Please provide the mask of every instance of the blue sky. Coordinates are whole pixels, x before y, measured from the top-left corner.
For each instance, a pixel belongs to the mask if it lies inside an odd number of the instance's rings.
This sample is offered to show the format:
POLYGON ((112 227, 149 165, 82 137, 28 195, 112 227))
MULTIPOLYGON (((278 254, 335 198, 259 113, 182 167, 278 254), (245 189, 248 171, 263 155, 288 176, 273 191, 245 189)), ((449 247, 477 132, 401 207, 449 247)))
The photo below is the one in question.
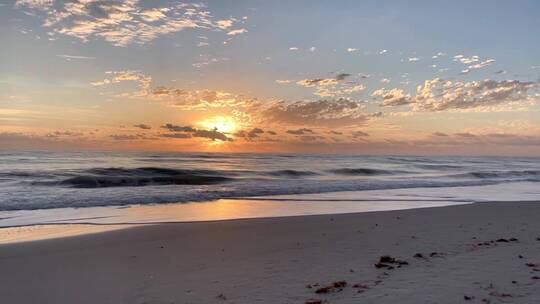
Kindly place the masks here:
MULTIPOLYGON (((205 149, 204 139, 216 143, 216 138, 196 138, 181 135, 173 142, 163 142, 166 123, 213 128, 203 121, 224 120, 218 124, 235 126, 216 131, 226 135, 231 150, 258 149, 268 146, 270 150, 307 147, 311 150, 337 143, 349 150, 382 147, 389 142, 410 145, 438 145, 435 150, 453 149, 441 147, 440 138, 433 139, 433 131, 451 136, 445 140, 461 147, 488 142, 502 145, 500 134, 513 135, 512 142, 534 143, 517 148, 538 151, 535 141, 540 132, 538 81, 540 74, 540 43, 537 39, 540 27, 540 3, 533 1, 211 1, 200 2, 123 0, 114 1, 82 0, 67 2, 56 0, 4 1, 0 9, 0 35, 5 46, 0 51, 0 126, 13 142, 13 136, 39 138, 74 128, 88 143, 85 147, 106 141, 112 147, 149 148, 160 138, 159 147, 205 149), (240 134, 256 128, 279 131, 280 138, 258 135, 250 138, 240 134), (312 129, 309 135, 291 136, 287 129, 312 129), (472 143, 454 136, 469 133, 481 138, 472 143), (129 126, 145 122, 154 127, 143 131, 129 126), (130 141, 112 141, 119 132, 130 141), (370 135, 360 138, 353 133, 360 131, 370 135), (497 140, 485 137, 497 133, 497 140), (63 110, 71 114, 68 118, 61 114, 63 110)), ((67 146, 72 138, 49 136, 67 146)))

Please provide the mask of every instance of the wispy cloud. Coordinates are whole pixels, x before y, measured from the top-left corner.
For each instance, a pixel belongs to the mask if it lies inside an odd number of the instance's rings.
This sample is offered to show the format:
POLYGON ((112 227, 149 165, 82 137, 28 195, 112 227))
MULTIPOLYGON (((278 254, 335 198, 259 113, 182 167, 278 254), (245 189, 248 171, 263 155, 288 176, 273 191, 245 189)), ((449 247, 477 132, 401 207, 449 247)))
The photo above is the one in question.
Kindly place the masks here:
POLYGON ((287 130, 286 133, 294 135, 298 135, 313 134, 314 132, 313 130, 306 128, 300 128, 302 129, 291 130, 287 130))
MULTIPOLYGON (((222 20, 215 20, 204 4, 188 3, 176 3, 166 6, 147 8, 142 7, 139 0, 119 0, 115 1, 101 0, 81 0, 69 1, 37 0, 19 0, 15 3, 17 8, 33 10, 36 15, 44 19, 43 26, 50 30, 48 34, 52 37, 59 35, 74 37, 85 42, 91 39, 103 39, 117 46, 126 46, 133 43, 143 44, 153 40, 157 37, 177 32, 186 29, 204 29, 217 31, 226 30, 237 21, 233 18, 222 20)), ((248 31, 245 28, 227 32, 230 36, 248 31)))
POLYGON ((322 78, 313 78, 303 79, 296 82, 297 85, 309 88, 316 88, 314 95, 321 97, 334 97, 346 95, 356 93, 361 91, 365 89, 365 86, 355 81, 344 81, 353 75, 346 73, 338 73, 334 77, 322 78))
POLYGON ((227 35, 232 36, 241 35, 239 34, 247 33, 248 31, 248 30, 244 28, 239 28, 241 29, 230 30, 232 31, 227 32, 227 35))
POLYGON ((471 71, 476 69, 480 69, 492 64, 496 62, 495 61, 494 59, 488 59, 472 65, 469 65, 466 69, 462 70, 461 74, 467 74, 471 71))
POLYGON ((14 3, 16 7, 26 7, 36 9, 45 10, 53 6, 54 0, 18 0, 14 3))
POLYGON ((58 57, 63 58, 67 60, 92 60, 96 58, 94 57, 81 56, 75 55, 68 55, 62 54, 60 55, 55 55, 58 57))
POLYGON ((149 125, 145 124, 140 123, 142 124, 138 124, 134 125, 134 127, 139 128, 145 130, 149 130, 153 128, 149 125))

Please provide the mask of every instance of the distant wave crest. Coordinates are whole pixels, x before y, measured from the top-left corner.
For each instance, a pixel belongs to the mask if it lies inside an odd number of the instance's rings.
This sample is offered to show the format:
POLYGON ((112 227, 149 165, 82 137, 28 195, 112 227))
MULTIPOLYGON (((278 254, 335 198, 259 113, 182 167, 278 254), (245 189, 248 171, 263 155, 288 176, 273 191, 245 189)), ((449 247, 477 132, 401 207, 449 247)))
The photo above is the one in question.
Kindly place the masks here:
POLYGON ((328 172, 341 175, 355 175, 362 176, 385 175, 389 175, 394 174, 399 172, 394 172, 386 170, 367 168, 338 168, 340 169, 336 169, 328 170, 328 172))
POLYGON ((221 183, 231 180, 231 178, 223 176, 216 171, 206 170, 186 170, 152 167, 129 169, 127 168, 96 168, 83 171, 82 174, 62 180, 59 184, 80 188, 122 187, 133 186, 158 185, 205 185, 221 183))
POLYGON ((314 176, 319 175, 321 174, 311 171, 291 170, 276 170, 278 171, 274 171, 266 172, 265 175, 280 177, 295 177, 314 176))
POLYGON ((529 170, 517 171, 476 171, 470 172, 459 176, 464 177, 472 177, 482 179, 487 179, 508 178, 526 178, 528 177, 533 178, 540 177, 540 170, 529 170))

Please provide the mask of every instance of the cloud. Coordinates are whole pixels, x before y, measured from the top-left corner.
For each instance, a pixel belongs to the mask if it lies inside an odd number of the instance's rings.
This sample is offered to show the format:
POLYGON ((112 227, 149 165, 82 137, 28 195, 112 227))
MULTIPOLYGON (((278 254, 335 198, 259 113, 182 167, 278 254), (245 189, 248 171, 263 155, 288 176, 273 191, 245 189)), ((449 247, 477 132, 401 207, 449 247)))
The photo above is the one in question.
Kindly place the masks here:
POLYGON ((144 134, 113 134, 108 136, 111 138, 117 141, 133 141, 140 140, 155 139, 149 137, 144 134))
POLYGON ((380 55, 384 54, 388 52, 386 49, 384 49, 380 51, 379 52, 380 55))
POLYGON ((62 54, 60 55, 55 55, 58 57, 63 58, 69 61, 70 60, 78 60, 76 59, 83 60, 92 60, 96 58, 94 57, 81 56, 73 55, 68 55, 62 54))
POLYGON ((431 134, 434 136, 442 137, 446 137, 450 135, 440 132, 435 132, 431 134))
POLYGON ((473 81, 469 82, 451 81, 436 78, 431 80, 427 80, 421 85, 417 87, 416 95, 412 97, 406 94, 400 89, 385 90, 381 89, 376 91, 371 95, 383 98, 382 106, 391 106, 411 104, 416 111, 431 111, 462 110, 480 108, 484 109, 495 106, 504 104, 521 103, 531 103, 535 101, 534 95, 528 93, 539 88, 539 83, 535 82, 524 82, 516 80, 505 80, 501 81, 491 80, 473 81))
POLYGON ((474 70, 479 69, 481 69, 490 65, 496 62, 496 60, 492 59, 488 59, 481 61, 480 62, 480 57, 478 56, 465 57, 464 55, 457 55, 455 56, 454 57, 454 61, 460 62, 467 65, 467 67, 461 71, 461 74, 467 74, 474 70))
POLYGON ((362 91, 366 89, 365 85, 359 84, 358 85, 354 85, 349 87, 346 87, 340 90, 335 92, 339 94, 341 93, 345 94, 349 94, 362 91))
POLYGON ((468 66, 469 69, 479 69, 485 67, 494 63, 496 61, 493 59, 487 59, 487 60, 480 62, 480 63, 468 66))
POLYGON ((25 7, 34 9, 45 10, 51 7, 52 7, 54 0, 18 0, 14 3, 16 7, 25 7))
POLYGON ((98 87, 121 83, 122 82, 136 82, 138 88, 136 91, 120 93, 117 97, 138 98, 142 98, 166 104, 166 105, 188 109, 219 107, 238 107, 252 101, 248 98, 223 91, 209 90, 186 90, 173 87, 163 86, 152 87, 152 77, 146 75, 138 71, 130 70, 124 71, 116 71, 106 72, 112 76, 102 80, 91 82, 91 85, 98 87))
POLYGON ((275 80, 276 83, 281 84, 287 84, 292 82, 289 80, 275 80))
POLYGON ((199 61, 192 64, 192 66, 199 69, 202 68, 209 66, 211 64, 218 63, 216 62, 225 61, 229 59, 224 57, 220 58, 213 57, 206 55, 200 55, 199 57, 199 61))
POLYGON ((340 73, 336 75, 335 78, 337 81, 341 81, 346 79, 347 77, 351 76, 351 74, 345 73, 340 73))
MULTIPOLYGON (((243 130, 239 131, 234 134, 235 137, 242 137, 246 139, 250 140, 254 138, 259 137, 259 135, 265 133, 263 129, 258 128, 254 128, 248 131, 243 130)), ((273 135, 275 135, 275 133, 276 132, 271 132, 274 133, 273 135)), ((270 134, 271 131, 269 131, 270 134)))
POLYGON ((453 147, 457 148, 474 147, 472 151, 477 151, 481 147, 486 149, 485 152, 491 152, 495 150, 499 152, 503 149, 507 148, 526 147, 533 147, 540 148, 540 137, 537 135, 515 134, 509 133, 479 133, 463 132, 452 134, 447 134, 438 132, 434 132, 430 138, 417 140, 407 143, 413 145, 416 147, 428 146, 437 147, 453 147))
POLYGON ((330 78, 323 78, 303 79, 296 82, 296 84, 304 87, 311 88, 316 88, 314 95, 321 97, 334 97, 346 95, 355 93, 364 90, 365 86, 352 81, 345 82, 345 80, 353 75, 346 73, 340 73, 330 78))
POLYGON ((321 136, 307 135, 298 137, 301 141, 308 142, 314 142, 319 141, 321 142, 325 140, 325 137, 321 136))
POLYGON ((175 133, 164 134, 160 134, 161 137, 177 138, 188 138, 193 137, 206 138, 210 139, 214 141, 216 140, 227 141, 232 141, 232 139, 227 137, 225 133, 220 132, 215 129, 213 130, 203 130, 194 128, 190 126, 182 126, 176 125, 168 123, 160 127, 175 133))
POLYGON ((168 123, 160 127, 170 131, 177 132, 195 132, 196 130, 196 129, 190 126, 182 126, 174 125, 170 123, 168 123))
POLYGON ((65 131, 56 131, 54 132, 45 134, 45 137, 50 138, 71 137, 80 137, 84 135, 85 134, 81 132, 65 131))
POLYGON ((49 36, 53 37, 59 35, 73 37, 85 42, 91 39, 102 39, 116 46, 126 46, 133 43, 142 44, 149 42, 160 36, 178 32, 185 29, 200 29, 220 31, 232 26, 236 19, 220 20, 215 21, 205 5, 192 3, 171 3, 167 6, 143 8, 140 0, 77 0, 69 1, 25 0, 19 0, 15 3, 17 8, 23 8, 36 11, 37 15, 44 19, 43 26, 49 30, 49 36))
POLYGON ((134 127, 146 130, 148 130, 152 128, 151 126, 144 124, 140 123, 142 124, 138 124, 134 125, 134 127))
POLYGON ((96 86, 102 86, 124 82, 136 82, 139 90, 133 94, 133 97, 141 97, 147 95, 151 85, 152 79, 150 76, 145 75, 139 71, 131 70, 126 70, 122 71, 110 71, 106 73, 112 76, 103 80, 91 82, 91 85, 96 86))
POLYGON ((454 61, 456 61, 460 62, 464 64, 471 64, 480 60, 479 56, 475 55, 470 57, 467 57, 461 54, 454 56, 454 61))
POLYGON ((149 91, 146 97, 153 100, 165 103, 171 106, 180 107, 185 109, 206 108, 233 107, 240 107, 250 103, 251 99, 238 95, 223 91, 209 90, 193 90, 191 91, 168 87, 159 87, 149 91))
POLYGON ((197 130, 191 135, 194 137, 198 137, 211 139, 213 141, 217 140, 226 141, 232 141, 232 139, 228 137, 223 133, 216 130, 197 130))
POLYGON ((405 105, 411 103, 411 99, 410 95, 406 94, 402 89, 397 89, 395 88, 390 90, 380 89, 373 92, 371 96, 377 97, 381 97, 383 102, 382 101, 382 106, 394 106, 405 105))
POLYGON ((363 124, 373 118, 380 116, 380 113, 365 113, 362 103, 347 99, 341 98, 340 99, 320 100, 313 101, 283 102, 276 102, 259 112, 261 119, 266 122, 296 125, 314 125, 321 126, 326 125, 330 126, 353 125, 358 125, 363 124))
POLYGON ((329 86, 337 84, 339 80, 336 78, 316 78, 314 79, 306 79, 300 80, 296 82, 298 85, 306 87, 323 86, 329 86))
POLYGON ((237 20, 233 18, 229 19, 218 20, 216 23, 217 26, 222 29, 226 29, 234 25, 234 22, 237 20))
POLYGON ((359 131, 356 131, 352 132, 352 136, 355 138, 361 137, 365 137, 369 136, 369 134, 365 132, 361 131, 357 130, 359 131))
POLYGON ((227 32, 227 35, 232 36, 241 35, 239 34, 247 33, 248 31, 248 30, 244 28, 239 28, 241 29, 230 30, 232 31, 227 32))
POLYGON ((464 82, 457 81, 453 82, 437 78, 425 81, 423 85, 418 86, 416 95, 414 98, 413 105, 415 109, 429 111, 439 111, 457 109, 469 109, 481 107, 488 107, 513 102, 524 101, 528 101, 529 97, 528 91, 538 87, 538 83, 530 82, 523 82, 516 80, 505 80, 501 81, 491 80, 464 82))
POLYGON ((166 133, 164 134, 160 134, 160 137, 169 138, 179 139, 183 139, 192 138, 191 134, 185 133, 166 133))
POLYGON ((294 135, 298 135, 313 134, 314 132, 313 130, 305 128, 300 128, 302 129, 291 130, 287 130, 286 133, 294 135))
POLYGON ((31 134, 19 132, 0 132, 0 146, 4 149, 38 149, 42 150, 51 149, 63 149, 68 146, 73 147, 75 146, 79 148, 86 141, 81 137, 52 137, 45 135, 31 134))
MULTIPOLYGON (((362 124, 381 115, 381 113, 364 113, 364 103, 345 98, 293 102, 269 100, 259 100, 242 95, 238 95, 223 91, 205 90, 186 90, 178 88, 164 86, 152 87, 152 78, 137 71, 119 71, 108 73, 112 76, 103 80, 91 83, 95 86, 104 86, 131 80, 139 85, 136 91, 123 93, 117 96, 155 101, 169 106, 180 107, 184 110, 217 108, 224 109, 230 109, 234 115, 244 117, 241 119, 257 122, 275 122, 294 125, 299 124, 306 124, 355 125, 362 124)), ((344 84, 334 88, 334 93, 345 94, 364 90, 366 86, 345 80, 352 75, 341 73, 329 79, 344 84)), ((321 81, 316 80, 311 83, 320 83, 321 81)))
POLYGON ((474 138, 477 136, 471 133, 465 132, 463 133, 455 133, 454 135, 458 137, 467 138, 474 138))
POLYGON ((437 54, 432 56, 432 59, 436 59, 440 57, 446 56, 446 54, 442 52, 438 52, 437 54))

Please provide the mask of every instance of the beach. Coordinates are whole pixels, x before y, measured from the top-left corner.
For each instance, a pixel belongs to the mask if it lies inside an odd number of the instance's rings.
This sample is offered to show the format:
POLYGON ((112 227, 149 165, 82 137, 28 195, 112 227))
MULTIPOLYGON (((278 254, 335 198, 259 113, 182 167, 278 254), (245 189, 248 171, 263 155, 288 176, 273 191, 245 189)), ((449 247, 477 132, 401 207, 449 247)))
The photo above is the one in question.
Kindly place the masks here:
POLYGON ((0 293, 3 303, 400 303, 535 303, 540 301, 538 287, 540 283, 540 223, 538 217, 540 206, 537 202, 497 202, 431 208, 333 215, 319 215, 151 225, 54 239, 0 245, 0 293))
POLYGON ((540 24, 540 1, 383 1, 337 1, 25 0, 0 0, 0 163, 0 304, 369 304, 540 303, 540 44, 537 40, 540 24))

